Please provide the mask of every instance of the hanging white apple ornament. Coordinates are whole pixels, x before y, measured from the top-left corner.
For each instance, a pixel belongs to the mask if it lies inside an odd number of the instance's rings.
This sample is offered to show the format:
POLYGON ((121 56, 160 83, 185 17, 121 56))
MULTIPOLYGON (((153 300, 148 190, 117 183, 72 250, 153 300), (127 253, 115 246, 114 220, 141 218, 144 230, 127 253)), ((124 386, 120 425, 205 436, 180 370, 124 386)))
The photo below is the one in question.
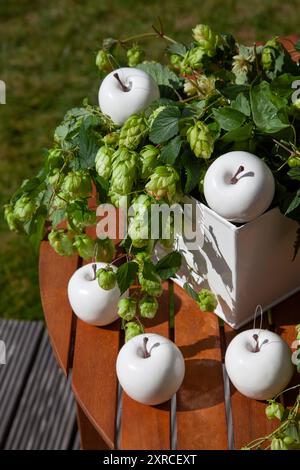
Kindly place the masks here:
POLYGON ((292 377, 294 369, 291 359, 291 353, 287 344, 276 334, 268 330, 251 329, 236 335, 227 348, 225 358, 225 364, 228 375, 231 381, 237 390, 244 395, 250 398, 260 400, 266 400, 271 399, 285 389, 292 377))
POLYGON ((113 71, 105 77, 100 86, 99 91, 99 105, 102 112, 110 117, 116 125, 122 125, 131 115, 142 111, 152 102, 159 99, 160 95, 158 85, 151 76, 143 71, 136 68, 124 67, 113 71))
POLYGON ((143 404, 150 405, 155 405, 160 404, 170 399, 177 391, 181 385, 184 377, 185 369, 184 360, 182 354, 178 348, 173 342, 166 338, 156 334, 150 333, 136 336, 127 342, 121 349, 118 356, 116 365, 117 375, 120 383, 124 391, 133 399, 143 404))
POLYGON ((271 171, 264 161, 249 152, 239 151, 231 151, 217 158, 208 169, 205 175, 204 182, 204 193, 208 206, 221 216, 230 221, 242 223, 248 222, 256 218, 268 209, 273 199, 275 190, 275 183, 273 175, 271 171))
MULTIPOLYGON (((68 298, 73 311, 80 319, 89 324, 99 326, 105 326, 115 321, 118 317, 117 313, 118 307, 118 302, 120 298, 120 291, 117 285, 109 290, 105 290, 100 287, 95 272, 101 268, 107 268, 107 263, 98 262, 96 263, 90 263, 83 266, 76 270, 71 277, 68 284, 68 298)), ((113 265, 112 269, 115 271, 116 269, 113 265)), ((128 295, 125 292, 122 297, 128 295)))

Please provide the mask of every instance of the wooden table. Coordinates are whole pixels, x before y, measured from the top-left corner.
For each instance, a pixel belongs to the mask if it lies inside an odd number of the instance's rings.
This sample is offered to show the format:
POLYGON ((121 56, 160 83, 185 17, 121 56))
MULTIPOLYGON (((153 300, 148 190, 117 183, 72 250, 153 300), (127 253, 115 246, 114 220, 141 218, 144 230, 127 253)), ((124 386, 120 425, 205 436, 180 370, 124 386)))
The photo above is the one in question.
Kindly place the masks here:
MULTIPOLYGON (((195 302, 179 287, 170 282, 165 284, 157 318, 148 322, 146 330, 166 336, 175 341, 185 357, 186 369, 185 379, 176 397, 161 406, 146 406, 136 403, 120 390, 115 371, 117 353, 125 340, 118 321, 107 327, 92 327, 76 318, 69 305, 67 294, 68 281, 73 272, 83 263, 76 255, 71 258, 61 257, 54 252, 47 241, 43 241, 40 250, 40 287, 43 306, 52 346, 59 364, 67 376, 72 372, 72 386, 78 406, 78 418, 83 449, 145 449, 149 450, 182 449, 238 449, 250 441, 271 431, 275 423, 265 418, 265 403, 245 398, 230 386, 224 366, 224 355, 226 347, 236 332, 221 323, 215 314, 200 312, 195 302)), ((273 309, 267 327, 277 332, 291 345, 295 337, 295 324, 299 322, 300 292, 273 309)), ((292 396, 286 396, 285 400, 291 400, 292 396)))

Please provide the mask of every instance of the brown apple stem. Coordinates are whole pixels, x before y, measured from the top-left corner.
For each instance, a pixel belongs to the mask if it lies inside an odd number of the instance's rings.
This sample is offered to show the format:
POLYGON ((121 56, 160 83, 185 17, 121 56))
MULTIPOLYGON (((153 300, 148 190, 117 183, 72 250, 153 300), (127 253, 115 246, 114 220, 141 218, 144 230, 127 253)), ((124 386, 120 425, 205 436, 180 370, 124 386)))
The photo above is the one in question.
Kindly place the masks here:
POLYGON ((259 337, 258 334, 255 334, 254 333, 253 338, 255 342, 255 344, 253 352, 255 352, 255 353, 260 351, 259 341, 259 337))
POLYGON ((150 354, 147 349, 147 344, 149 339, 148 337, 144 337, 143 340, 143 350, 144 358, 146 358, 150 357, 150 354))
POLYGON ((130 87, 126 86, 122 81, 119 76, 118 73, 114 73, 113 75, 114 77, 119 83, 123 91, 126 92, 130 91, 130 87))
POLYGON ((97 266, 94 262, 92 265, 93 273, 94 271, 94 276, 92 280, 95 280, 96 278, 97 266))
POLYGON ((238 181, 237 177, 243 170, 244 172, 244 166, 241 165, 238 169, 237 171, 231 179, 230 182, 232 184, 236 184, 238 181))

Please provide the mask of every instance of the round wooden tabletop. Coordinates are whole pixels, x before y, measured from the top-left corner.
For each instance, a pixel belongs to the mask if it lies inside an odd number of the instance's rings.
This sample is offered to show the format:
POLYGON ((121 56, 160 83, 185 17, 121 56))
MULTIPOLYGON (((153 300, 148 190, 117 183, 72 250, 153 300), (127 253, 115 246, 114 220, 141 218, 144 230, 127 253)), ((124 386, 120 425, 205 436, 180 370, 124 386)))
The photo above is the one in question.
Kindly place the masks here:
MULTIPOLYGON (((67 298, 67 286, 70 276, 84 262, 76 256, 65 258, 56 254, 47 241, 43 241, 40 250, 40 286, 43 308, 54 352, 59 363, 66 375, 72 374, 72 385, 78 406, 78 416, 83 448, 88 449, 120 448, 125 449, 238 449, 252 440, 272 431, 274 423, 265 418, 265 403, 248 399, 231 387, 224 366, 224 355, 227 345, 236 332, 220 321, 216 315, 199 311, 197 304, 179 287, 170 281, 165 283, 157 317, 146 324, 146 330, 168 337, 176 343, 184 355, 186 367, 185 379, 178 393, 168 402, 159 406, 144 406, 130 399, 119 387, 115 370, 116 356, 125 339, 119 320, 105 328, 87 325, 73 314, 67 298)), ((300 297, 298 293, 273 309, 267 327, 277 332, 291 345, 295 337, 295 323, 299 322, 298 311, 300 297)))

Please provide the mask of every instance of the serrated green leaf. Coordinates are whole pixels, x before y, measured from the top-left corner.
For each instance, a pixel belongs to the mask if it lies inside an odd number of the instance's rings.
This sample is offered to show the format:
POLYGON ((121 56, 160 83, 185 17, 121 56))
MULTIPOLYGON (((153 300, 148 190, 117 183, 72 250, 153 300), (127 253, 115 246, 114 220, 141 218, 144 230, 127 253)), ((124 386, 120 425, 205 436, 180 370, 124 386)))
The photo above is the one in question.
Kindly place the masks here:
POLYGON ((190 151, 187 151, 182 154, 181 158, 181 162, 184 168, 186 176, 186 180, 184 190, 184 194, 188 194, 198 185, 201 173, 201 169, 203 162, 199 159, 194 156, 190 151))
POLYGON ((214 117, 219 124, 222 129, 229 131, 233 130, 243 125, 246 119, 246 115, 241 112, 230 107, 218 108, 220 109, 214 108, 213 113, 214 117))
POLYGON ((241 142, 250 139, 252 135, 253 125, 252 123, 248 123, 248 124, 228 132, 222 136, 221 140, 224 142, 241 142))
POLYGON ((184 44, 180 43, 175 43, 168 46, 167 51, 171 54, 175 54, 184 57, 187 51, 187 47, 184 44))
POLYGON ((155 267, 156 267, 156 271, 162 280, 166 280, 175 275, 179 270, 181 266, 182 261, 182 257, 180 253, 176 251, 173 251, 158 261, 158 262, 155 267))
POLYGON ((299 189, 296 194, 294 194, 290 196, 290 200, 288 206, 285 211, 285 215, 288 215, 294 211, 299 207, 300 203, 300 189, 299 189))
POLYGON ((252 88, 250 92, 250 99, 253 118, 255 124, 260 131, 267 133, 275 133, 289 126, 288 118, 283 110, 286 103, 284 99, 279 97, 272 93, 270 86, 267 82, 263 81, 258 85, 252 88))
POLYGON ((95 163, 95 159, 97 152, 99 148, 99 144, 97 139, 95 135, 90 132, 86 130, 84 125, 82 125, 79 132, 79 150, 76 155, 75 162, 75 169, 83 169, 92 168, 95 163))
POLYGON ((138 264, 134 262, 130 261, 132 262, 125 263, 121 265, 118 269, 116 274, 117 278, 117 282, 121 293, 121 296, 130 286, 135 280, 138 270, 138 264))
POLYGON ((247 116, 250 116, 251 114, 251 110, 249 101, 246 96, 242 93, 239 93, 236 99, 231 103, 232 108, 238 111, 239 111, 247 116))
POLYGON ((181 114, 179 108, 175 106, 169 106, 158 114, 157 118, 153 122, 150 132, 149 137, 152 142, 157 144, 165 142, 173 137, 178 133, 179 129, 179 121, 181 114))
POLYGON ((164 146, 161 152, 160 159, 163 163, 173 165, 175 162, 180 152, 181 147, 182 143, 180 136, 176 136, 171 141, 170 140, 166 146, 164 146))
POLYGON ((181 82, 178 76, 171 70, 166 66, 159 63, 151 62, 149 63, 138 64, 137 67, 150 75, 156 82, 160 86, 165 86, 177 89, 180 86, 181 82))
POLYGON ((148 261, 144 261, 143 266, 143 277, 148 280, 152 281, 157 282, 157 275, 156 268, 152 262, 148 261))

